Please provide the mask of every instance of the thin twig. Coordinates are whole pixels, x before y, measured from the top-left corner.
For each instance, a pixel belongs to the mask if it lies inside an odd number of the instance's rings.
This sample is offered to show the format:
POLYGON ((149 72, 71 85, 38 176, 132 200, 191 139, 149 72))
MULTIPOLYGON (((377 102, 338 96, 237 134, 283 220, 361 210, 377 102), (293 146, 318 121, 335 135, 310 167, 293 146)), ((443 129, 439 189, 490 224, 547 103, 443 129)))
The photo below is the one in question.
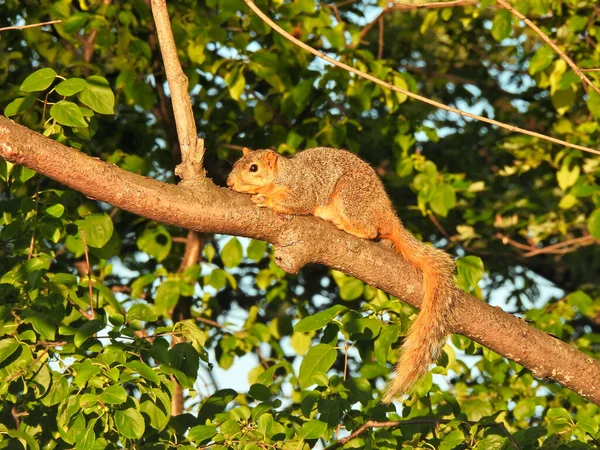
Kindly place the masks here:
POLYGON ((327 4, 326 6, 330 8, 333 11, 334 15, 335 16, 338 23, 342 23, 343 22, 341 16, 339 12, 338 6, 335 4, 327 4))
POLYGON ((62 20, 53 20, 51 21, 33 24, 18 26, 12 26, 1 28, 0 27, 0 32, 11 30, 20 30, 48 25, 49 25, 62 22, 62 20))
POLYGON ((572 252, 583 246, 595 245, 596 241, 592 236, 588 235, 588 236, 579 237, 541 248, 533 250, 523 255, 525 257, 531 257, 540 254, 548 253, 563 254, 572 252), (566 249, 564 247, 570 247, 566 249))
POLYGON ((92 318, 95 317, 94 307, 93 300, 93 291, 91 275, 91 268, 89 259, 88 248, 85 234, 85 230, 81 230, 82 238, 84 246, 84 250, 87 270, 88 283, 90 302, 91 314, 92 318))
POLYGON ((583 72, 600 72, 600 68, 589 68, 587 69, 579 69, 583 72))
POLYGON ((72 300, 70 296, 67 296, 67 300, 75 307, 76 307, 80 314, 89 320, 93 320, 94 318, 92 315, 83 309, 72 300))
POLYGON ((359 0, 346 0, 336 4, 336 7, 339 8, 346 6, 350 4, 352 4, 358 1, 359 0))
POLYGON ((199 322, 204 323, 210 325, 214 327, 221 328, 225 328, 225 325, 222 324, 210 319, 208 319, 201 317, 195 317, 194 319, 199 322))
POLYGON ((348 342, 345 338, 344 341, 344 365, 343 378, 345 382, 347 378, 348 360, 348 342))
POLYGON ((218 144, 218 147, 221 147, 233 150, 242 151, 246 148, 248 147, 244 146, 243 146, 231 144, 218 144))
MULTIPOLYGON (((326 448, 326 450, 333 450, 343 446, 350 441, 361 435, 370 428, 393 428, 405 425, 432 425, 447 424, 454 421, 449 419, 433 419, 422 418, 420 419, 412 419, 401 421, 379 421, 369 420, 364 424, 348 436, 344 438, 332 445, 326 448)), ((515 450, 520 450, 520 447, 514 438, 506 428, 503 423, 493 422, 488 423, 475 421, 462 421, 461 423, 471 426, 473 425, 502 428, 506 434, 508 439, 515 450)))
POLYGON ((453 7, 464 6, 468 6, 477 5, 479 2, 479 0, 454 0, 456 1, 440 2, 434 2, 418 4, 406 3, 396 1, 391 8, 398 10, 425 9, 432 9, 453 7))
POLYGON ((578 76, 582 81, 585 87, 586 84, 593 88, 600 95, 600 88, 594 84, 587 76, 583 74, 581 70, 558 46, 538 27, 534 23, 504 0, 497 0, 497 3, 516 17, 521 20, 530 28, 564 60, 578 76))
POLYGON ((536 247, 529 245, 523 244, 513 240, 507 236, 501 233, 497 233, 493 236, 501 240, 504 245, 508 244, 512 246, 523 250, 532 251, 536 250, 536 247))
POLYGON ((595 245, 597 242, 593 237, 588 235, 577 238, 570 239, 559 243, 540 248, 530 245, 523 244, 516 241, 501 233, 496 233, 495 237, 502 240, 503 244, 508 244, 516 248, 528 251, 522 256, 526 257, 532 257, 541 254, 564 254, 572 252, 583 246, 595 245))
POLYGON ((384 41, 384 18, 380 17, 379 22, 379 26, 378 47, 378 59, 382 59, 383 55, 384 41))
POLYGON ((33 228, 30 244, 28 251, 28 260, 32 259, 35 244, 35 240, 36 230, 38 218, 39 200, 39 195, 40 179, 41 178, 37 177, 36 182, 36 191, 34 195, 35 204, 34 219, 34 230, 33 228))
POLYGON ((364 38, 369 31, 377 24, 378 24, 380 20, 383 20, 384 16, 391 11, 391 7, 383 9, 379 15, 369 23, 363 27, 361 31, 358 39, 355 45, 351 45, 350 48, 356 48, 364 38))
POLYGON ((395 86, 380 79, 348 65, 338 61, 311 47, 296 38, 292 36, 280 27, 267 16, 250 0, 243 1, 267 24, 274 30, 282 36, 301 48, 326 61, 358 76, 366 79, 386 88, 435 107, 441 109, 466 117, 480 121, 515 132, 527 135, 568 147, 595 154, 600 155, 600 150, 590 148, 558 139, 539 133, 511 125, 454 108, 395 86))
POLYGON ((449 234, 439 222, 435 216, 430 212, 428 215, 429 218, 438 230, 449 241, 451 241, 451 237, 449 234))

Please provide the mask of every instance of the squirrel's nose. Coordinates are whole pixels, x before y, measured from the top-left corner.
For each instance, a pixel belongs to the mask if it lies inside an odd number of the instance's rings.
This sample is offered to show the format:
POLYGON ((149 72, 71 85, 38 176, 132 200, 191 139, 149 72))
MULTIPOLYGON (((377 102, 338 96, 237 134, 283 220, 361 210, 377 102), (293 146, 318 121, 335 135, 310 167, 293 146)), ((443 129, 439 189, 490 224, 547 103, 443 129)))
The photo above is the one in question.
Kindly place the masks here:
POLYGON ((227 186, 231 188, 234 186, 234 180, 229 177, 227 180, 227 186))

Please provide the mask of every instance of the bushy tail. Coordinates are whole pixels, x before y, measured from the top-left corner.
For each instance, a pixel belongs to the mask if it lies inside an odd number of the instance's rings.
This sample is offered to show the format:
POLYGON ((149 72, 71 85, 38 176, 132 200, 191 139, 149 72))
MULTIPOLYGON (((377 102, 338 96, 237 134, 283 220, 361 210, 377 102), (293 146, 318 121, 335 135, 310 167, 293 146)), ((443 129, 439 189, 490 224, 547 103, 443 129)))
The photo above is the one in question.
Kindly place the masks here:
POLYGON ((388 404, 396 397, 411 390, 416 382, 428 372, 430 365, 436 361, 443 343, 449 333, 449 326, 454 289, 452 276, 454 269, 454 261, 452 257, 444 252, 421 243, 403 228, 401 222, 389 238, 393 242, 396 249, 405 259, 423 272, 424 296, 420 312, 411 327, 400 352, 400 358, 395 369, 396 377, 390 382, 383 401, 388 404))

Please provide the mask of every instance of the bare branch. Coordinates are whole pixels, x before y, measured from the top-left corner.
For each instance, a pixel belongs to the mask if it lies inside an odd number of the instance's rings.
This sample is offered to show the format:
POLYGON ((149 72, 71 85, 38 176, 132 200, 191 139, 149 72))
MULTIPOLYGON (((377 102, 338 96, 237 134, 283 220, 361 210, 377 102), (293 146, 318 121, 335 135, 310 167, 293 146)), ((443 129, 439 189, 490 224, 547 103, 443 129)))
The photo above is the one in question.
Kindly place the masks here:
POLYGON ((516 248, 527 251, 523 256, 529 258, 541 254, 564 254, 572 252, 581 247, 593 245, 598 243, 598 241, 589 235, 571 239, 555 244, 539 248, 533 245, 528 245, 520 243, 501 233, 496 233, 495 237, 502 240, 503 244, 508 244, 516 248))
MULTIPOLYGON (((396 428, 405 425, 434 425, 447 424, 453 422, 453 420, 447 419, 425 418, 411 419, 399 421, 378 421, 370 420, 361 426, 348 436, 326 448, 326 450, 333 450, 343 446, 350 441, 358 437, 371 428, 396 428)), ((506 434, 508 439, 515 450, 519 450, 520 448, 517 442, 506 428, 503 423, 495 422, 464 421, 460 422, 471 426, 475 425, 481 427, 494 427, 501 428, 506 434)))
POLYGON ((594 84, 587 76, 583 74, 581 69, 560 49, 546 34, 529 19, 514 8, 506 0, 497 0, 497 3, 516 17, 521 20, 530 28, 564 60, 578 76, 582 80, 584 87, 587 85, 594 89, 600 95, 600 88, 594 84))
POLYGON ((170 24, 166 0, 151 0, 153 15, 170 92, 181 151, 182 162, 175 170, 175 174, 183 180, 192 182, 196 179, 205 177, 205 172, 203 167, 204 149, 204 141, 198 137, 190 99, 188 92, 188 80, 181 67, 177 54, 177 50, 170 24))
POLYGON ((480 0, 454 0, 456 1, 440 2, 434 2, 417 4, 401 2, 397 1, 394 2, 392 8, 396 10, 428 9, 433 9, 453 7, 468 6, 473 6, 478 4, 480 0))
MULTIPOLYGON (((358 238, 336 229, 332 224, 311 216, 282 217, 268 208, 257 208, 248 196, 217 187, 206 178, 199 179, 194 185, 170 185, 129 172, 54 141, 0 116, 0 156, 10 162, 26 166, 86 195, 137 215, 167 224, 200 232, 238 235, 266 241, 275 245, 275 262, 286 271, 296 274, 306 263, 319 263, 351 275, 416 307, 421 306, 423 296, 422 273, 384 244, 358 238)), ((531 370, 534 376, 558 382, 600 406, 600 363, 566 343, 530 326, 524 321, 457 290, 451 331, 464 335, 531 370)))
POLYGON ((1 28, 0 27, 0 32, 11 30, 20 30, 48 25, 54 24, 63 22, 61 21, 63 20, 51 20, 53 21, 49 21, 40 23, 26 25, 18 26, 12 26, 1 28))
POLYGON ((85 231, 81 229, 81 232, 84 248, 86 267, 88 282, 88 286, 90 303, 91 317, 95 317, 94 307, 93 294, 93 289, 91 275, 91 267, 89 258, 88 249, 85 231))
POLYGON ((383 55, 384 43, 384 18, 380 16, 379 21, 379 25, 378 46, 378 59, 382 59, 383 55))
POLYGON ((480 121, 515 132, 531 136, 564 146, 595 154, 600 155, 600 150, 587 147, 571 143, 539 133, 501 122, 454 108, 428 98, 397 87, 378 78, 334 59, 328 56, 324 53, 309 46, 303 42, 292 36, 280 27, 268 17, 250 0, 244 0, 247 5, 268 25, 279 34, 301 48, 326 61, 349 72, 373 82, 390 90, 397 92, 435 107, 441 109, 466 117, 480 121))

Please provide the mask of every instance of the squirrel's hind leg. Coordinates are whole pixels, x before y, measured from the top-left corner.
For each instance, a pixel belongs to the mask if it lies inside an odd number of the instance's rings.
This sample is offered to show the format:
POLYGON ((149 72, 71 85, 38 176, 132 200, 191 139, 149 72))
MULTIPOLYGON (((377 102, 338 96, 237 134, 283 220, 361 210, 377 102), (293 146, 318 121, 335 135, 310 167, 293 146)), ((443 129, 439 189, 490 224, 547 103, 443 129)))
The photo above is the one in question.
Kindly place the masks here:
POLYGON ((358 237, 371 240, 377 238, 378 234, 378 228, 371 211, 373 207, 371 195, 357 195, 356 191, 357 187, 364 185, 364 176, 360 174, 347 173, 339 179, 330 197, 329 202, 324 208, 328 213, 320 217, 331 222, 339 229, 358 237))

